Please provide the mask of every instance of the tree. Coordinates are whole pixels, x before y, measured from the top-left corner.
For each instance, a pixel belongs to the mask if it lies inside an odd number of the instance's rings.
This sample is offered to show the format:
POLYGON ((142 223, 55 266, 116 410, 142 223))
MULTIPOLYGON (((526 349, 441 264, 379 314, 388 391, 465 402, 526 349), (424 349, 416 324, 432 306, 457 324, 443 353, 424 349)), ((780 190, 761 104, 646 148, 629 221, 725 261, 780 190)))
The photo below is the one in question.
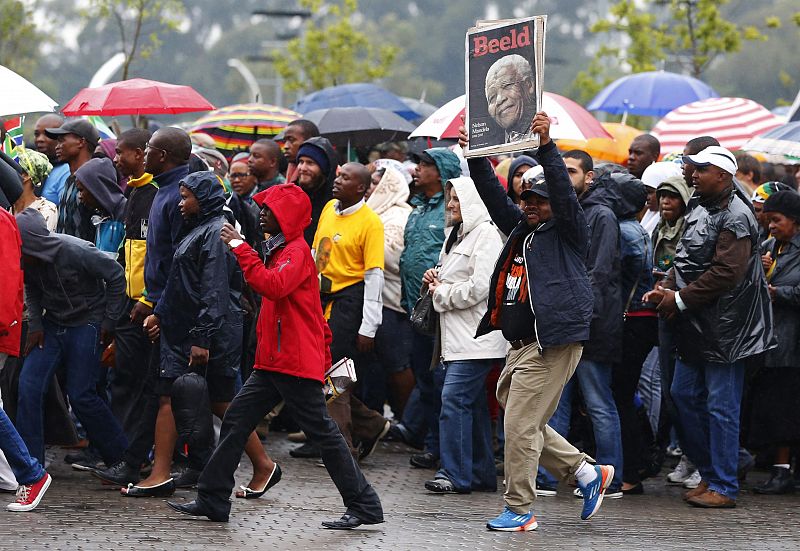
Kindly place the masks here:
POLYGON ((33 22, 33 13, 31 8, 25 6, 20 0, 0 0, 0 60, 0 64, 24 76, 30 77, 35 69, 38 62, 41 36, 33 22))
POLYGON ((357 16, 358 0, 344 0, 339 4, 326 4, 327 14, 322 14, 323 0, 300 0, 300 5, 314 14, 310 22, 306 24, 300 36, 288 41, 286 56, 275 51, 275 69, 284 80, 286 89, 312 91, 335 85, 353 82, 373 81, 387 74, 399 51, 398 47, 386 44, 377 45, 363 32, 356 30, 353 20, 357 16))
POLYGON ((184 10, 183 2, 179 0, 89 0, 89 6, 84 13, 86 21, 98 18, 115 26, 118 32, 120 48, 125 56, 121 80, 127 80, 131 65, 137 58, 146 59, 162 44, 158 36, 162 33, 176 30, 184 10))
POLYGON ((580 72, 573 84, 573 90, 582 101, 590 99, 617 75, 655 70, 669 61, 699 79, 712 62, 723 54, 738 52, 741 48, 743 40, 767 40, 754 25, 738 25, 724 18, 720 8, 731 0, 619 0, 611 8, 608 18, 599 20, 590 29, 595 34, 614 35, 602 37, 603 43, 587 70, 580 72), (666 7, 666 22, 659 22, 658 6, 666 7), (621 42, 627 46, 609 46, 605 44, 621 42))

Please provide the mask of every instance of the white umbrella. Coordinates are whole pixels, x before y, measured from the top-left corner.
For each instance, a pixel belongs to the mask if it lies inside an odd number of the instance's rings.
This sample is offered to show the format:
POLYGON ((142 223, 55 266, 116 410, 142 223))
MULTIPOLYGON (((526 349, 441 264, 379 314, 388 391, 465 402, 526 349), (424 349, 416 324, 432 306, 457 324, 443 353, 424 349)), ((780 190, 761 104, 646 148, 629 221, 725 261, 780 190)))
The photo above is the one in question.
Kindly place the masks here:
POLYGON ((33 84, 10 69, 0 65, 0 116, 14 115, 39 112, 53 112, 58 103, 48 96, 33 84))

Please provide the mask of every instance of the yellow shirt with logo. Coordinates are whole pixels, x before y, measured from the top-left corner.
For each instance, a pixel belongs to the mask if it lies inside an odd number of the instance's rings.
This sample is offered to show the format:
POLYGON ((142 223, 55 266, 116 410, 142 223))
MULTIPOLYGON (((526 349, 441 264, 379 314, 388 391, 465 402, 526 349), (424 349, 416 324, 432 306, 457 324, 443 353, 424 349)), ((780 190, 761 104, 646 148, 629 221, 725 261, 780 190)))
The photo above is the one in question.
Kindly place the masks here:
POLYGON ((336 199, 328 202, 321 213, 313 244, 317 269, 320 276, 320 290, 324 293, 333 293, 364 280, 364 272, 374 268, 384 269, 384 235, 382 222, 376 213, 365 204, 352 214, 340 214, 335 211, 336 199))

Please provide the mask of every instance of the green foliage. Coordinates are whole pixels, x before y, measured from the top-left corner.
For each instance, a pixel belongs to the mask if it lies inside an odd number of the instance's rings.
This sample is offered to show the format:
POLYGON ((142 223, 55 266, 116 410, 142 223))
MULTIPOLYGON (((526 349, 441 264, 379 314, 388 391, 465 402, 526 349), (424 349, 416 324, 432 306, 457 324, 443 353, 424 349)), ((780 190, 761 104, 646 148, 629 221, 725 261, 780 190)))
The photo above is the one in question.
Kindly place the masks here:
POLYGON ((42 37, 33 22, 33 11, 19 0, 0 0, 0 64, 26 77, 30 77, 38 64, 39 54, 39 43, 42 37))
MULTIPOLYGON (((712 62, 720 55, 740 51, 743 41, 762 41, 767 39, 756 26, 736 24, 724 18, 721 8, 731 0, 619 0, 611 8, 609 17, 596 22, 590 30, 594 33, 602 33, 606 35, 604 42, 620 43, 623 36, 626 46, 610 47, 605 45, 597 52, 595 59, 603 68, 602 75, 612 73, 627 74, 654 70, 668 61, 675 60, 694 76, 700 78, 712 62), (666 8, 659 18, 658 4, 666 4, 666 8)), ((580 73, 574 84, 584 89, 601 89, 602 85, 588 68, 580 73)), ((766 20, 767 27, 776 25, 772 17, 766 20)))
POLYGON ((184 11, 183 1, 178 0, 89 0, 88 7, 81 12, 87 21, 97 19, 105 20, 112 23, 118 31, 119 45, 125 57, 122 80, 127 80, 131 65, 137 58, 148 59, 162 44, 159 37, 163 33, 177 30, 184 11))
POLYGON ((364 33, 356 29, 353 21, 358 9, 358 0, 343 0, 339 3, 326 3, 327 13, 321 17, 322 0, 300 0, 300 5, 312 12, 313 16, 305 25, 302 35, 288 42, 286 55, 275 52, 275 68, 284 80, 286 89, 312 91, 344 83, 371 81, 387 75, 400 49, 390 44, 376 44, 364 33))

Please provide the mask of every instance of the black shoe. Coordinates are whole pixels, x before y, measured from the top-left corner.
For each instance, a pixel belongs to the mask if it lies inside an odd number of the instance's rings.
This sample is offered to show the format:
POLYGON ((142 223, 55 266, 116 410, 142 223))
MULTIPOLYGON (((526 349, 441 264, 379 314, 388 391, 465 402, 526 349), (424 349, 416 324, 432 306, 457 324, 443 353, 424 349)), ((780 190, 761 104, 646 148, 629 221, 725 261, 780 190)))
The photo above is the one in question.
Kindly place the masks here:
POLYGON ((434 469, 438 467, 439 459, 429 452, 424 452, 426 453, 412 455, 409 461, 412 467, 423 469, 434 469))
POLYGON ((323 521, 322 526, 329 529, 340 530, 346 530, 355 528, 363 524, 367 525, 374 524, 378 524, 384 522, 383 520, 377 521, 368 521, 361 519, 357 516, 345 513, 339 520, 333 521, 323 521))
POLYGON ((320 458, 321 456, 319 449, 316 446, 309 442, 289 451, 290 456, 296 458, 320 458))
POLYGON ((90 471, 92 475, 104 482, 123 487, 127 487, 128 484, 137 484, 140 480, 140 473, 138 468, 132 466, 123 460, 121 460, 105 470, 97 469, 90 471))
POLYGON ((101 457, 94 451, 90 448, 84 448, 81 452, 74 454, 67 454, 64 459, 66 463, 70 464, 73 469, 83 471, 93 471, 97 469, 105 469, 106 466, 101 457))
POLYGON ((175 473, 170 474, 174 481, 175 487, 184 489, 197 487, 196 486, 202 471, 192 468, 187 468, 175 473))
POLYGON ((642 482, 638 482, 632 487, 628 489, 621 488, 622 495, 640 495, 644 494, 644 491, 642 482))
POLYGON ((779 495, 794 492, 795 488, 794 481, 790 470, 783 467, 772 466, 771 471, 770 478, 763 484, 754 488, 753 492, 764 495, 779 495))
POLYGON ((215 522, 229 522, 229 515, 223 515, 215 514, 205 508, 195 500, 185 503, 179 503, 167 501, 167 505, 176 511, 186 515, 195 516, 204 516, 215 522))
POLYGON ((176 488, 173 480, 171 478, 164 482, 153 486, 144 487, 130 484, 126 487, 121 489, 121 495, 128 497, 169 497, 173 495, 176 488))
POLYGON ((359 453, 358 460, 361 461, 367 458, 373 453, 381 439, 389 432, 391 425, 390 421, 387 420, 382 429, 375 437, 368 440, 363 440, 359 445, 359 453))

